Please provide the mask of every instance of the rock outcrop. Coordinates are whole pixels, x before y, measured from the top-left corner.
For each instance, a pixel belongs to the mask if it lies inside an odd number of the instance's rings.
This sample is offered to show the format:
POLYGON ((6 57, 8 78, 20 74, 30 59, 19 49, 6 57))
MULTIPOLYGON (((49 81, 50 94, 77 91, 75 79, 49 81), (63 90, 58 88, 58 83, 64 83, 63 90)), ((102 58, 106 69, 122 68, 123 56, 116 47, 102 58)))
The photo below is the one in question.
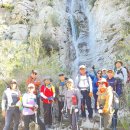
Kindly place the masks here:
POLYGON ((17 1, 9 0, 2 0, 0 3, 0 37, 1 43, 12 44, 12 46, 26 45, 26 49, 28 52, 33 51, 30 53, 36 53, 36 62, 41 64, 44 60, 45 57, 52 54, 52 51, 57 53, 56 60, 59 63, 62 70, 68 71, 67 73, 74 76, 76 72, 77 68, 79 64, 85 64, 89 67, 95 64, 99 69, 103 65, 107 68, 113 66, 113 62, 118 58, 123 59, 123 61, 128 61, 129 59, 128 55, 129 49, 125 46, 129 45, 130 33, 130 4, 129 0, 115 0, 111 1, 105 0, 57 0, 15 0, 17 1), (126 48, 127 50, 127 54, 123 55, 126 48))

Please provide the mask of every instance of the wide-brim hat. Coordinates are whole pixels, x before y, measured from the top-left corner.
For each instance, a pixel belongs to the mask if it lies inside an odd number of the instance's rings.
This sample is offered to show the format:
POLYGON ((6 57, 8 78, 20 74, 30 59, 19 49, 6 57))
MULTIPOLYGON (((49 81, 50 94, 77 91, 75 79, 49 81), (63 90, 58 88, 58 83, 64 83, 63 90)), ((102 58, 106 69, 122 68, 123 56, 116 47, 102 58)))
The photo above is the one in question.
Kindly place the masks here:
POLYGON ((105 83, 106 87, 108 87, 108 83, 106 79, 105 78, 101 78, 101 79, 97 81, 96 85, 99 86, 98 83, 105 83))
POLYGON ((108 68, 107 73, 113 73, 114 75, 114 70, 113 69, 109 69, 108 68))
POLYGON ((118 60, 115 62, 115 66, 117 63, 121 63, 119 64, 123 65, 123 62, 120 60, 118 60))

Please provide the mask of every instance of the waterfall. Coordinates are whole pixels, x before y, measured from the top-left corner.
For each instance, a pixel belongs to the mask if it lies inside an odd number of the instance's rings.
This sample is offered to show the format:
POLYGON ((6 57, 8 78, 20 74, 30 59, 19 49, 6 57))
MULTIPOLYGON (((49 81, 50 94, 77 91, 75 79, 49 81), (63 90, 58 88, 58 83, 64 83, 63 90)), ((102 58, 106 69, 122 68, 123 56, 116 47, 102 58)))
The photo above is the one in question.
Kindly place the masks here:
POLYGON ((72 42, 72 44, 74 48, 76 53, 75 60, 73 61, 71 69, 72 69, 72 75, 74 78, 77 73, 79 65, 84 64, 88 66, 91 66, 92 60, 90 53, 92 49, 93 47, 94 49, 94 42, 93 38, 94 36, 93 29, 93 25, 92 27, 90 22, 89 24, 90 16, 86 5, 86 1, 84 0, 69 0, 67 1, 68 9, 68 16, 70 23, 72 42), (90 30, 91 29, 93 30, 90 30))
POLYGON ((92 17, 91 12, 90 14, 89 8, 87 2, 88 4, 88 0, 82 0, 83 2, 82 1, 83 5, 83 9, 85 13, 85 16, 89 18, 88 19, 89 23, 88 21, 89 32, 88 45, 90 49, 90 53, 89 53, 91 58, 92 58, 93 61, 94 59, 95 58, 97 53, 96 52, 97 49, 94 48, 96 48, 95 45, 95 40, 96 42, 95 36, 96 28, 94 20, 92 17))

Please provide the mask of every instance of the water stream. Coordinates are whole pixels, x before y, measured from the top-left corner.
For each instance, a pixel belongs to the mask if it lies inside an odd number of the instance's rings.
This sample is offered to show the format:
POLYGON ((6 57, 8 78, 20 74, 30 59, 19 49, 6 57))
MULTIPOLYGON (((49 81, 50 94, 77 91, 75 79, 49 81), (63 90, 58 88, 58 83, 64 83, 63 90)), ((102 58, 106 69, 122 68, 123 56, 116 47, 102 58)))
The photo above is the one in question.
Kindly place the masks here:
POLYGON ((72 40, 72 44, 74 48, 76 53, 75 60, 73 61, 72 68, 72 75, 74 78, 77 73, 78 69, 78 67, 79 65, 84 64, 90 67, 92 64, 92 56, 95 55, 91 53, 94 48, 94 28, 93 24, 92 24, 88 22, 92 22, 92 20, 89 14, 89 12, 87 8, 87 4, 86 0, 67 0, 68 4, 66 5, 69 5, 68 8, 69 11, 68 12, 70 24, 72 40))

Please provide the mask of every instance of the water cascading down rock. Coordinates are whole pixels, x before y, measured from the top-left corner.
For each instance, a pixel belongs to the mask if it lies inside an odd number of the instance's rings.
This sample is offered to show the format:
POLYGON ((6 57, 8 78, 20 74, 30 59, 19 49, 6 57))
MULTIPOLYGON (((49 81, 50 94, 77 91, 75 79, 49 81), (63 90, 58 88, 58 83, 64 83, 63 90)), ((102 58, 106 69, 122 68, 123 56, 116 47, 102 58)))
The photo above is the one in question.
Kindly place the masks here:
POLYGON ((67 11, 70 24, 69 23, 70 27, 70 34, 72 38, 72 45, 74 48, 76 52, 75 54, 76 54, 75 58, 73 62, 72 70, 73 76, 78 72, 74 71, 79 69, 76 68, 81 64, 91 65, 90 64, 90 62, 87 57, 88 56, 89 48, 88 44, 89 42, 89 36, 88 19, 86 15, 85 16, 84 4, 83 6, 84 2, 83 1, 75 0, 68 0, 67 3, 67 11))

